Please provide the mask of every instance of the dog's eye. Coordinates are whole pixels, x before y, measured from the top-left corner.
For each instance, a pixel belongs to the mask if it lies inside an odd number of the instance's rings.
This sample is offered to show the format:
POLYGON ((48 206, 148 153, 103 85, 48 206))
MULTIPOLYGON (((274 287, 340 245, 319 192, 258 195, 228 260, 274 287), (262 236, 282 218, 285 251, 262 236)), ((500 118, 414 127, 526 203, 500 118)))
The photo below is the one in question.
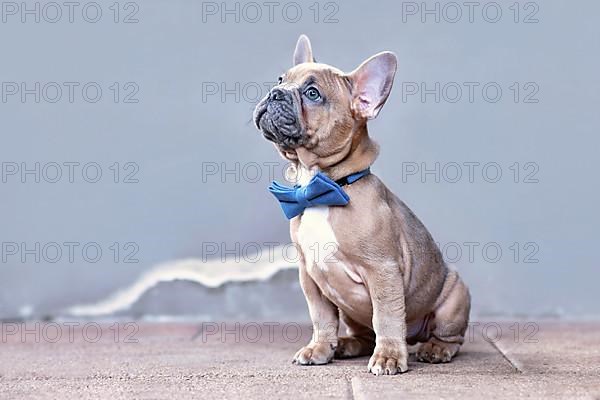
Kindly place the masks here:
POLYGON ((278 78, 278 84, 282 84, 283 80, 283 78, 284 77, 280 76, 278 78))
POLYGON ((309 100, 314 101, 318 101, 321 97, 320 93, 319 92, 316 88, 312 87, 309 87, 304 93, 309 100))

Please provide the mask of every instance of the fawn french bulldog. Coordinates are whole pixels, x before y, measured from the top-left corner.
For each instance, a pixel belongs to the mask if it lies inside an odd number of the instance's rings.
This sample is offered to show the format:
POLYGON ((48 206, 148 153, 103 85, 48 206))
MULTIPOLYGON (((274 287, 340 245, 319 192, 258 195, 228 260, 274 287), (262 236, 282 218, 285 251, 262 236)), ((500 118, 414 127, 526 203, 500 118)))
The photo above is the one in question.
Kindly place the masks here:
POLYGON ((315 61, 308 37, 302 35, 298 40, 293 58, 294 66, 281 76, 278 83, 255 108, 254 122, 266 139, 272 142, 281 155, 298 169, 299 180, 296 186, 288 187, 273 183, 270 190, 280 202, 284 212, 290 220, 291 238, 300 250, 300 282, 305 295, 314 329, 313 339, 295 354, 293 361, 301 365, 329 363, 332 359, 371 355, 367 369, 375 375, 390 374, 407 371, 407 344, 421 343, 416 354, 417 360, 434 363, 449 362, 463 342, 470 312, 470 295, 467 287, 455 272, 446 265, 436 244, 420 220, 369 169, 378 155, 378 147, 368 134, 367 121, 376 117, 390 94, 397 65, 396 56, 390 52, 377 53, 349 74, 315 61), (347 328, 346 336, 337 337, 340 318, 347 328))

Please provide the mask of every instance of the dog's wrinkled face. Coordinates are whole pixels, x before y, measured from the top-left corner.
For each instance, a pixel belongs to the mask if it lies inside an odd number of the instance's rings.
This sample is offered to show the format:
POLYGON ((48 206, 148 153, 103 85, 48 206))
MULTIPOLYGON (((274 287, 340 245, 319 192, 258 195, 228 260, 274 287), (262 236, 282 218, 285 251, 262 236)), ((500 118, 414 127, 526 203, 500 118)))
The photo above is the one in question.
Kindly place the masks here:
POLYGON ((326 158, 336 160, 343 158, 350 150, 356 125, 365 124, 367 119, 374 118, 382 107, 390 92, 396 67, 396 59, 392 53, 381 53, 366 61, 352 73, 347 74, 329 65, 314 62, 309 39, 303 35, 299 39, 294 56, 294 66, 279 78, 279 82, 255 108, 253 120, 266 139, 274 143, 283 156, 291 160, 297 159, 296 149, 305 148, 320 160, 326 158))
POLYGON ((353 118, 350 112, 350 84, 343 72, 324 64, 310 63, 303 63, 292 68, 279 78, 280 84, 273 88, 267 96, 257 106, 255 112, 255 121, 257 126, 266 138, 288 152, 300 146, 312 149, 321 144, 320 148, 326 148, 330 145, 344 138, 338 137, 340 133, 349 131, 352 127, 353 118))

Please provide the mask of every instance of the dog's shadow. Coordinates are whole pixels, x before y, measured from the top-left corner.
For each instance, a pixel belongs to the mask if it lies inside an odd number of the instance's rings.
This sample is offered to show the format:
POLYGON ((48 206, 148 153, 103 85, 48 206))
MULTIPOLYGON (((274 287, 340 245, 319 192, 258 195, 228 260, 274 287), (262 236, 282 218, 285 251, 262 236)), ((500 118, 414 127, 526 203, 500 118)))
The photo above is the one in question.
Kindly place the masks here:
MULTIPOLYGON (((409 352, 409 368, 408 373, 417 371, 454 374, 459 373, 464 370, 459 366, 475 365, 485 365, 490 359, 490 354, 485 352, 471 351, 461 351, 453 357, 451 362, 447 363, 430 363, 417 360, 415 352, 409 352)), ((354 358, 334 359, 330 366, 335 366, 356 367, 365 368, 369 361, 370 356, 363 356, 354 358)))

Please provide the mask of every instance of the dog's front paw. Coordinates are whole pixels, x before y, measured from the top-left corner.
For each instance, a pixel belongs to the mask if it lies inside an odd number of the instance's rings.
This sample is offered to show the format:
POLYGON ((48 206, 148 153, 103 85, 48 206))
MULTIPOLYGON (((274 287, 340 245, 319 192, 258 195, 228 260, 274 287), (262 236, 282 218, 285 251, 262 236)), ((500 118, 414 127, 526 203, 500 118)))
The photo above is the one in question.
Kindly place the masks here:
POLYGON ((300 349, 295 355, 292 362, 299 365, 316 365, 325 364, 331 361, 335 352, 335 346, 330 343, 318 343, 312 342, 300 349))
POLYGON ((391 343, 376 346, 374 352, 369 361, 368 367, 368 371, 376 375, 393 375, 399 372, 402 373, 408 371, 408 353, 406 343, 397 342, 396 344, 391 343))

